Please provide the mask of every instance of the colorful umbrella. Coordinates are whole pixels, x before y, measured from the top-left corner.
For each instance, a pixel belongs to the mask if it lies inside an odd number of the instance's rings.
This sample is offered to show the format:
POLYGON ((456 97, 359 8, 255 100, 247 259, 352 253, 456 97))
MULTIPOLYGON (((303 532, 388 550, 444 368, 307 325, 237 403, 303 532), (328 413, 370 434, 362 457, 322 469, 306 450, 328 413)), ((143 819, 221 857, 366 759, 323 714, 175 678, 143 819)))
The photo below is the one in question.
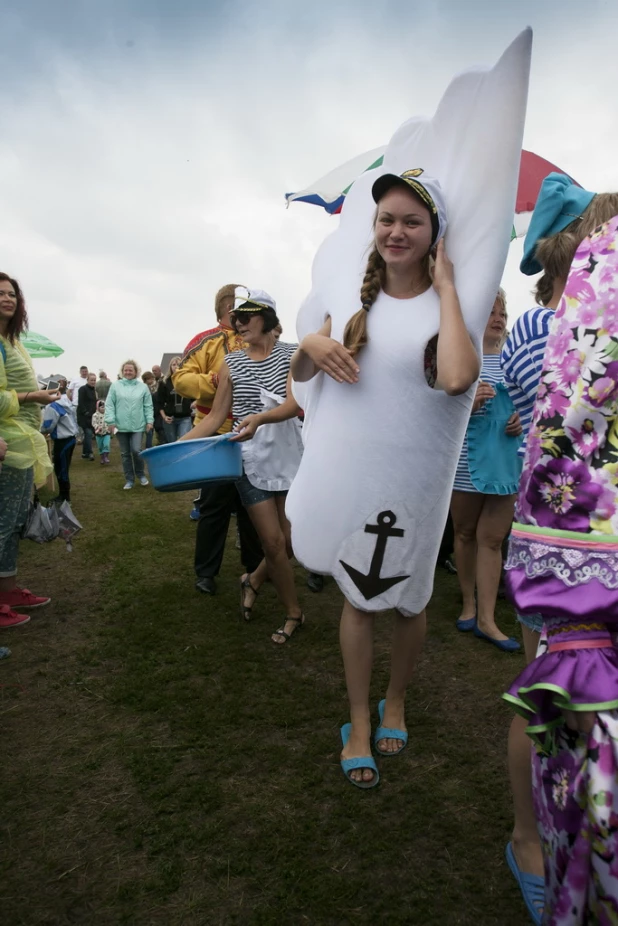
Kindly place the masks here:
POLYGON ((57 357, 64 353, 64 349, 59 346, 42 335, 30 331, 21 337, 20 341, 31 357, 37 359, 57 357))
POLYGON ((526 234, 534 207, 543 181, 550 173, 555 172, 568 176, 578 186, 582 186, 563 170, 545 159, 529 151, 522 150, 514 222, 514 237, 522 237, 526 234))
MULTIPOLYGON (((383 147, 372 150, 349 161, 332 171, 301 192, 286 194, 287 204, 298 201, 321 206, 330 214, 339 214, 346 196, 354 182, 363 172, 380 166, 383 162, 383 156, 386 149, 383 147)), ((531 152, 523 150, 522 153, 512 237, 523 237, 526 233, 530 219, 543 180, 550 172, 567 173, 545 159, 531 152)))

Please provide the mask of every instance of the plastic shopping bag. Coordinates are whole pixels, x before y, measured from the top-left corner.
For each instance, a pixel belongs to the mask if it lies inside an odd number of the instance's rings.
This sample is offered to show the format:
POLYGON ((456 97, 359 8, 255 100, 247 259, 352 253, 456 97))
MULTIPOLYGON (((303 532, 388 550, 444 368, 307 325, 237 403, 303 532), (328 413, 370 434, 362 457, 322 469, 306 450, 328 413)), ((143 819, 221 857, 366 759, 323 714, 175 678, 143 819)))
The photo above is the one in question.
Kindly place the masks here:
POLYGON ((68 501, 63 501, 57 510, 59 522, 59 531, 61 538, 65 540, 68 552, 72 552, 72 539, 82 530, 82 526, 75 516, 68 501))
POLYGON ((22 532, 22 537, 38 543, 45 543, 53 540, 57 538, 60 532, 60 523, 57 509, 55 505, 51 504, 46 507, 41 504, 36 494, 32 503, 31 502, 28 518, 22 532))

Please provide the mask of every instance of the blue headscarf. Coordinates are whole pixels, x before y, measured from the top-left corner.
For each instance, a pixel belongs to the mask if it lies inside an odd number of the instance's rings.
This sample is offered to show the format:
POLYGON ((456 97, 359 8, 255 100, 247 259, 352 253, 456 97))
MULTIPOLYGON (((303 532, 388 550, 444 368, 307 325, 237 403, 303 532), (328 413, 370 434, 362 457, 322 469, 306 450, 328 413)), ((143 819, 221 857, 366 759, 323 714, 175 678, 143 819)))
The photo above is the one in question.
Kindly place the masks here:
POLYGON ((520 267, 521 272, 527 275, 533 275, 544 270, 536 259, 535 254, 537 244, 540 239, 553 236, 565 228, 585 211, 596 194, 583 189, 575 184, 571 177, 553 171, 543 181, 524 243, 524 252, 520 267))

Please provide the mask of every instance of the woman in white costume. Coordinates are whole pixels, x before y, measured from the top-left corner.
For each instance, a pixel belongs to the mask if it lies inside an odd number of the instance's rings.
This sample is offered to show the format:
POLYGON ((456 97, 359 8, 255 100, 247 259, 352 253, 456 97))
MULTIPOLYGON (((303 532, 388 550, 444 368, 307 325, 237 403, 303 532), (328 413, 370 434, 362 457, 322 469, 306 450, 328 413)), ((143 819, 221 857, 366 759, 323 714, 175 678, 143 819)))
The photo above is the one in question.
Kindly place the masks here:
POLYGON ((371 753, 369 693, 372 666, 373 613, 396 608, 389 688, 378 708, 380 724, 373 738, 379 755, 394 755, 406 746, 405 693, 425 635, 425 608, 431 594, 434 568, 479 369, 480 342, 504 266, 511 229, 523 131, 531 42, 529 29, 512 44, 492 71, 464 73, 450 85, 433 120, 411 120, 395 135, 386 152, 382 176, 368 171, 353 187, 344 206, 340 227, 322 246, 314 264, 313 289, 298 318, 299 349, 291 364, 297 398, 305 413, 305 453, 287 500, 295 556, 312 572, 333 575, 345 596, 340 635, 352 720, 342 728, 342 770, 353 785, 368 788, 378 783, 379 774, 371 753), (433 355, 437 382, 425 375, 426 354, 433 355), (447 222, 449 216, 448 259, 442 239, 447 222), (432 276, 429 267, 431 250, 436 256, 432 276))

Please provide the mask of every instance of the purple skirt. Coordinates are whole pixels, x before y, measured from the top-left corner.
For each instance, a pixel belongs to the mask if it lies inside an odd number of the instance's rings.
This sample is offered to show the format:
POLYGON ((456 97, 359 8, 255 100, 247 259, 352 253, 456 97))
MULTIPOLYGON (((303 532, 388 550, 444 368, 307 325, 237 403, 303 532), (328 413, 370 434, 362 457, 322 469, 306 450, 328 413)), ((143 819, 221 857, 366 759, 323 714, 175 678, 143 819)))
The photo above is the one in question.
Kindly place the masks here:
POLYGON ((533 791, 536 818, 544 856, 545 888, 544 926, 614 926, 618 921, 618 711, 598 713, 593 731, 586 736, 560 726, 553 739, 554 754, 538 753, 533 760, 533 791))

